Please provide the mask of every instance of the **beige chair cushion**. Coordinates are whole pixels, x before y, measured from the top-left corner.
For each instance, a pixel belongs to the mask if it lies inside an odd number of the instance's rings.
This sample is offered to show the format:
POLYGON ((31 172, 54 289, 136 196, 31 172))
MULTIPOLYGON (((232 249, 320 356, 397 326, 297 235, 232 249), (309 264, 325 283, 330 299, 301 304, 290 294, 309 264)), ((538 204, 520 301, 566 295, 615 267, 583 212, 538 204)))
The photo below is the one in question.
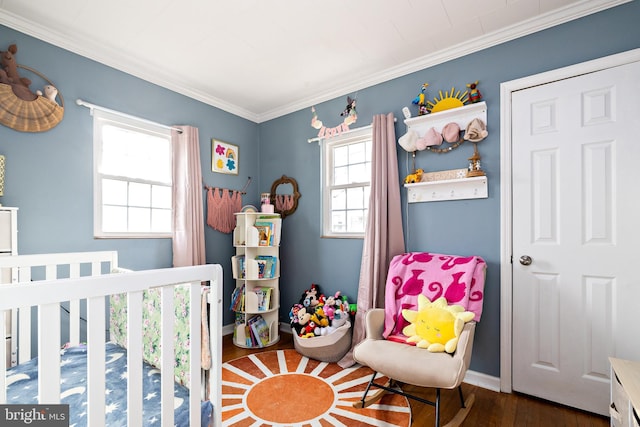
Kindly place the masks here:
POLYGON ((445 353, 434 353, 427 350, 410 345, 382 339, 382 332, 384 325, 384 309, 375 309, 368 312, 366 318, 367 338, 355 347, 353 355, 355 360, 362 365, 368 366, 379 373, 397 381, 418 386, 451 389, 455 388, 461 384, 469 365, 475 328, 475 322, 467 322, 460 336, 456 352, 452 355, 445 353))

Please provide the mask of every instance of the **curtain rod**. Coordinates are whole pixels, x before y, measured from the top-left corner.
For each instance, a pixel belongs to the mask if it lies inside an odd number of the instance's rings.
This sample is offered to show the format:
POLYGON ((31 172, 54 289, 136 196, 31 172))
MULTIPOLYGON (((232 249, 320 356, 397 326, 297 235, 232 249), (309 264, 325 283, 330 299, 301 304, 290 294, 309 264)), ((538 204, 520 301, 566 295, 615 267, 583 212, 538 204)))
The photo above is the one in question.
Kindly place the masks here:
MULTIPOLYGON (((225 190, 231 191, 236 191, 242 194, 247 194, 246 191, 252 180, 253 179, 249 176, 247 181, 246 183, 241 190, 235 190, 227 189, 225 190)), ((226 189, 224 188, 210 186, 202 179, 203 184, 204 188, 205 189, 209 190, 210 189, 215 189, 224 190, 226 189)))
POLYGON ((183 133, 181 129, 175 127, 162 124, 145 119, 132 115, 128 114, 115 110, 93 104, 85 101, 81 99, 77 99, 76 102, 77 105, 82 106, 89 108, 91 112, 95 109, 124 117, 146 122, 146 123, 161 127, 165 129, 174 130, 179 133, 183 133))
MULTIPOLYGON (((364 126, 358 128, 350 129, 347 131, 342 132, 333 136, 334 137, 342 136, 359 131, 361 131, 372 128, 373 123, 368 125, 364 126)), ((322 140, 331 138, 332 137, 323 136, 321 137, 309 138, 307 143, 316 142, 320 143, 322 140)), ((398 121, 394 118, 394 123, 398 121)))

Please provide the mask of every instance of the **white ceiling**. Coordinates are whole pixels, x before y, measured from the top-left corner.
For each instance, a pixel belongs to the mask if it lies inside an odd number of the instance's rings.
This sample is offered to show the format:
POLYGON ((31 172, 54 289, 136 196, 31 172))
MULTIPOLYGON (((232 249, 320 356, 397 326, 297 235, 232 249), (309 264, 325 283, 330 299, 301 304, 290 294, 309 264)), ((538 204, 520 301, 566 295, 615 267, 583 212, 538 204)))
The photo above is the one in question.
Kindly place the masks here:
POLYGON ((506 41, 623 3, 630 0, 279 0, 94 0, 0 0, 0 23, 68 50, 258 123, 410 73, 506 41))

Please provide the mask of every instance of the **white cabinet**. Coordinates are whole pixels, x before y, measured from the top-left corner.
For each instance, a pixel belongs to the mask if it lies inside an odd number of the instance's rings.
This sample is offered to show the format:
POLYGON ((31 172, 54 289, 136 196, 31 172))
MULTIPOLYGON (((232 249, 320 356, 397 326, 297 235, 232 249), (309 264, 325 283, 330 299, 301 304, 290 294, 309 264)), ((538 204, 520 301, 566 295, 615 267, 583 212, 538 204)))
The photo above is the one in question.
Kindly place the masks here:
POLYGON ((254 212, 236 213, 236 227, 233 234, 235 254, 232 258, 232 268, 236 286, 232 295, 230 308, 236 313, 236 319, 234 329, 234 345, 247 348, 264 347, 275 344, 279 339, 279 306, 280 294, 279 287, 280 265, 279 250, 282 222, 280 215, 254 212))
MULTIPOLYGON (((17 222, 17 208, 5 207, 0 206, 0 256, 18 255, 17 222)), ((5 332, 6 360, 6 367, 12 366, 12 353, 15 357, 14 346, 12 340, 12 314, 9 310, 2 314, 5 316, 6 334, 5 332)), ((10 270, 2 270, 0 273, 0 283, 11 283, 12 277, 10 270)))
POLYGON ((611 403, 610 408, 611 426, 618 427, 640 427, 640 418, 637 411, 640 409, 640 362, 624 360, 622 359, 610 358, 611 366, 611 403))
MULTIPOLYGON (((467 199, 488 198, 488 184, 486 176, 475 176, 466 178, 444 179, 436 181, 405 184, 408 192, 408 203, 467 199)), ((481 119, 486 125, 487 119, 487 109, 485 101, 460 107, 406 119, 404 122, 408 131, 414 131, 422 138, 429 129, 433 128, 440 134, 443 128, 449 123, 454 122, 464 131, 468 124, 476 118, 481 119)), ((432 147, 446 150, 445 144, 440 147, 432 147)), ((463 145, 471 146, 471 143, 467 142, 463 145)), ((452 151, 453 147, 449 146, 448 150, 452 151)), ((443 171, 447 173, 456 171, 443 171)), ((435 163, 431 159, 430 164, 435 163)))
POLYGON ((5 207, 0 206, 0 255, 17 255, 17 208, 5 207))

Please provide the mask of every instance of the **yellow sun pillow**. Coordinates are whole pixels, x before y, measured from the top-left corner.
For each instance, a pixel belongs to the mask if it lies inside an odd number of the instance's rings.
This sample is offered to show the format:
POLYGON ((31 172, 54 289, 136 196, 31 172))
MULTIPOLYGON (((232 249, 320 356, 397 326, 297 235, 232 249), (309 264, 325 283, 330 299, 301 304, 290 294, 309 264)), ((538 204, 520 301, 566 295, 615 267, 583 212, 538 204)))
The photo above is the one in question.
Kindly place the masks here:
POLYGON ((414 343, 420 348, 425 348, 432 352, 440 352, 455 353, 459 336, 466 323, 474 318, 474 313, 466 311, 459 305, 449 305, 444 297, 439 298, 432 302, 424 295, 418 295, 418 311, 403 309, 401 314, 410 324, 403 329, 403 334, 408 337, 407 342, 414 343))

